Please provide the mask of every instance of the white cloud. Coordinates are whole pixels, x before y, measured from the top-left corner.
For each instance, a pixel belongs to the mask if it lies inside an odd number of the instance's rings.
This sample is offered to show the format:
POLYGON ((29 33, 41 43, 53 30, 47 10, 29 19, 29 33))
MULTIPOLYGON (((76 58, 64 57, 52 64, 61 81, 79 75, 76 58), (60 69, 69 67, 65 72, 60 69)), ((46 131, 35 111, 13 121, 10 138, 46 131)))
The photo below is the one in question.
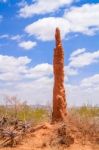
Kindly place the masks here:
POLYGON ((87 87, 96 88, 98 86, 99 88, 99 74, 96 74, 90 77, 88 77, 82 80, 81 85, 82 87, 86 87, 89 88, 87 87))
POLYGON ((51 91, 52 84, 53 79, 49 76, 52 75, 52 65, 46 63, 40 64, 37 65, 33 67, 29 67, 29 64, 31 61, 32 60, 27 57, 18 57, 6 56, 0 55, 0 89, 3 89, 1 90, 0 91, 0 96, 3 95, 18 95, 21 99, 26 100, 31 103, 33 104, 35 103, 39 103, 42 98, 42 104, 47 102, 45 101, 48 99, 49 99, 51 91), (34 101, 31 101, 31 99, 34 99, 34 101), (39 91, 39 95, 38 93, 39 91))
MULTIPOLYGON (((52 103, 53 83, 53 67, 51 64, 45 63, 39 64, 33 67, 29 67, 32 60, 27 57, 20 57, 6 56, 0 55, 0 90, 0 96, 3 95, 17 95, 20 99, 29 101, 28 102, 28 103, 35 104, 45 104, 52 103)), ((66 93, 67 97, 68 105, 74 105, 93 104, 98 104, 99 90, 99 74, 96 74, 91 77, 88 77, 84 79, 82 79, 78 85, 72 85, 66 82, 66 93)), ((67 77, 67 75, 73 75, 76 73, 75 70, 70 70, 71 68, 68 69, 68 66, 65 66, 65 77, 67 77), (69 72, 68 71, 68 70, 72 72, 71 73, 69 72)))
POLYGON ((36 15, 40 14, 44 14, 54 12, 58 10, 59 8, 72 3, 74 0, 56 0, 58 1, 52 0, 36 0, 31 4, 29 6, 26 2, 24 7, 24 4, 23 6, 20 10, 19 12, 19 16, 25 18, 30 17, 36 14, 36 15))
POLYGON ((20 80, 23 73, 24 74, 26 72, 27 64, 31 62, 31 61, 32 60, 27 57, 17 57, 19 58, 11 56, 6 56, 0 55, 0 80, 5 81, 7 81, 20 80))
POLYGON ((20 41, 22 37, 21 35, 12 35, 10 38, 11 40, 20 41))
POLYGON ((77 85, 77 84, 75 85, 71 84, 67 84, 67 95, 68 105, 73 106, 89 105, 93 106, 97 105, 95 106, 99 106, 99 98, 98 100, 99 94, 99 85, 97 88, 93 87, 88 87, 90 88, 81 87, 81 84, 77 85))
POLYGON ((66 66, 64 67, 65 71, 65 75, 68 76, 74 76, 78 74, 78 70, 68 66, 66 66))
POLYGON ((73 76, 78 75, 80 67, 81 68, 82 68, 86 66, 90 66, 90 65, 95 63, 99 63, 99 50, 91 52, 89 52, 84 48, 80 49, 78 49, 72 52, 69 59, 69 62, 67 66, 65 66, 65 74, 67 74, 69 76, 73 76))
POLYGON ((94 105, 99 106, 99 98, 98 100, 99 94, 99 74, 93 74, 95 75, 91 76, 85 78, 81 80, 79 84, 74 84, 76 85, 70 84, 67 83, 66 85, 67 89, 67 96, 68 104, 72 106, 90 105, 94 106, 96 106, 94 105))
POLYGON ((54 38, 54 37, 53 33, 55 32, 55 28, 58 27, 61 29, 61 34, 63 39, 67 33, 71 31, 69 31, 70 29, 69 24, 65 19, 61 18, 49 17, 50 18, 46 18, 40 19, 37 21, 27 26, 25 29, 26 32, 31 35, 35 35, 37 38, 38 39, 43 40, 41 41, 46 41, 53 40, 54 38))
POLYGON ((8 56, 0 55, 0 80, 3 81, 11 81, 9 82, 16 80, 18 81, 26 79, 37 79, 45 76, 49 76, 51 75, 52 77, 53 69, 53 68, 51 64, 45 63, 39 64, 33 67, 28 67, 29 63, 31 63, 31 58, 30 60, 27 56, 23 57, 18 57, 8 56))
POLYGON ((42 63, 44 64, 39 64, 34 67, 30 69, 29 70, 26 75, 25 77, 28 78, 32 79, 39 78, 45 76, 47 76, 52 75, 53 69, 52 65, 47 63, 42 63))
POLYGON ((82 52, 84 53, 80 53, 76 55, 74 55, 74 54, 79 52, 80 51, 81 51, 81 49, 79 50, 74 51, 73 54, 71 54, 70 60, 69 67, 79 68, 90 65, 90 64, 94 63, 99 62, 99 50, 92 52, 88 52, 84 50, 86 49, 82 49, 82 52))
POLYGON ((38 44, 36 42, 28 41, 23 41, 18 44, 19 46, 20 47, 26 49, 24 50, 29 50, 36 46, 38 44))
POLYGON ((69 21, 71 29, 71 32, 78 32, 83 33, 88 35, 92 35, 95 34, 96 31, 99 31, 99 3, 95 3, 97 4, 84 4, 83 6, 79 7, 73 7, 69 10, 65 12, 64 17, 65 19, 69 21))
POLYGON ((17 42, 20 41, 23 36, 24 35, 18 35, 20 34, 15 35, 3 34, 4 35, 0 35, 0 39, 7 39, 17 41, 17 42))
MULTIPOLYGON (((7 81, 13 80, 30 79, 28 80, 40 78, 44 76, 52 77, 53 75, 53 68, 52 64, 45 63, 39 64, 33 67, 30 67, 28 66, 31 61, 32 60, 27 57, 20 57, 6 56, 0 55, 0 80, 7 81), (15 78, 12 78, 13 77, 15 78)), ((98 57, 96 57, 99 52, 97 50, 96 52, 90 53, 85 52, 84 55, 82 54, 77 55, 77 57, 72 57, 72 59, 68 66, 65 66, 64 71, 65 69, 65 78, 67 82, 67 77, 72 76, 74 76, 78 74, 78 68, 81 67, 88 65, 90 65, 90 63, 96 62, 97 59, 98 61, 98 57), (86 57, 86 63, 84 60, 85 63, 79 63, 79 58, 79 57, 83 58, 85 60, 86 57), (75 59, 75 62, 78 62, 78 64, 74 62, 75 59), (87 60, 86 56, 88 57, 88 60, 87 60), (92 58, 89 59, 89 58, 90 57, 92 58), (89 54, 89 56, 87 55, 89 54), (84 57, 85 55, 85 59, 84 57), (91 61, 87 61, 89 60, 91 61)))
MULTIPOLYGON (((71 7, 71 9, 67 10, 66 11, 62 17, 51 17, 39 19, 38 21, 34 22, 26 27, 25 30, 29 35, 33 35, 37 37, 36 38, 41 40, 44 41, 49 41, 54 39, 53 34, 55 32, 55 28, 58 26, 61 30, 62 36, 62 38, 65 38, 68 34, 73 32, 74 33, 79 32, 77 33, 82 33, 88 35, 92 35, 97 34, 95 33, 99 31, 99 3, 95 3, 97 4, 87 4, 83 5, 80 7, 71 7)), ((57 3, 56 1, 55 3, 57 3)), ((48 8, 47 10, 49 10, 48 8)))
POLYGON ((21 99, 26 100, 29 102, 27 103, 34 104, 41 104, 41 105, 50 103, 52 102, 52 98, 53 84, 53 79, 46 76, 42 76, 44 77, 41 77, 33 81, 27 82, 22 82, 16 85, 16 92, 19 97, 21 97, 21 99))
POLYGON ((73 57, 74 57, 85 52, 87 50, 84 48, 80 49, 78 49, 72 53, 70 59, 73 57))

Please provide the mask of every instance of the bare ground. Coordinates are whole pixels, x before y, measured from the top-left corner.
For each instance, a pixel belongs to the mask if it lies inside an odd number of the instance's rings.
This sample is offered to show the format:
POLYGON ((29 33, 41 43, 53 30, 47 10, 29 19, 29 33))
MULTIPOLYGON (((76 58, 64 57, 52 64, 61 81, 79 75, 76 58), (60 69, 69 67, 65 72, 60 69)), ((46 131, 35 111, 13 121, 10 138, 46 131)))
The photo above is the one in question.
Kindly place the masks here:
MULTIPOLYGON (((36 126, 36 128, 32 131, 31 129, 31 133, 27 134, 20 144, 15 147, 8 147, 2 148, 1 146, 0 150, 44 150, 42 149, 47 150, 99 150, 99 145, 95 143, 95 144, 88 141, 83 141, 83 140, 82 136, 80 140, 80 136, 81 136, 78 132, 76 128, 72 127, 72 131, 68 130, 68 127, 67 129, 65 127, 64 125, 60 123, 54 124, 45 123, 42 125, 36 126), (65 129, 67 130, 65 134, 64 133, 64 129, 65 129)), ((70 125, 69 128, 71 128, 70 125)))

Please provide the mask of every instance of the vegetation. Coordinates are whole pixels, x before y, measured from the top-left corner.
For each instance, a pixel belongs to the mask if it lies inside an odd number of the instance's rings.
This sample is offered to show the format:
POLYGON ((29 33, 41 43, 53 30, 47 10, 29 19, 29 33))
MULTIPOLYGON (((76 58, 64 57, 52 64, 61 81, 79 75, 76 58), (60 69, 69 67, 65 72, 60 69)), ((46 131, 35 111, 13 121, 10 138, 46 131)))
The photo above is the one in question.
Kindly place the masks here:
POLYGON ((49 115, 49 111, 48 113, 47 109, 41 108, 31 108, 33 107, 26 105, 28 106, 22 106, 21 109, 20 108, 17 112, 17 114, 15 114, 15 110, 14 110, 13 106, 8 107, 10 108, 3 107, 5 106, 0 106, 0 115, 1 117, 4 116, 11 118, 16 118, 23 121, 31 121, 36 123, 41 122, 45 120, 48 120, 49 115))
POLYGON ((5 105, 0 106, 0 117, 4 116, 2 117, 16 118, 22 121, 30 121, 36 123, 41 122, 45 120, 48 121, 50 113, 47 109, 47 108, 40 107, 40 108, 38 107, 36 108, 30 105, 26 105, 28 104, 26 102, 22 102, 17 99, 17 97, 13 96, 15 97, 10 97, 6 96, 5 105))
POLYGON ((94 106, 96 107, 88 106, 81 106, 83 107, 75 108, 71 108, 70 111, 71 114, 79 115, 81 117, 99 117, 99 107, 94 106))
MULTIPOLYGON (((22 102, 19 100, 18 100, 16 96, 11 96, 13 97, 6 96, 5 99, 5 105, 0 106, 0 114, 1 118, 3 116, 14 118, 16 118, 23 121, 31 121, 35 123, 38 123, 44 121, 44 120, 47 121, 51 119, 51 109, 40 107, 40 108, 38 107, 36 108, 32 106, 29 105, 28 106, 26 102, 22 102)), ((85 118, 91 118, 89 117, 94 118, 99 117, 99 107, 83 106, 82 107, 74 108, 74 107, 69 109, 69 111, 68 111, 70 115, 74 116, 78 116, 83 118, 87 117, 85 118)))
MULTIPOLYGON (((24 138, 26 134, 31 133, 29 132, 34 132, 39 129, 43 127, 42 121, 43 122, 50 122, 51 118, 51 109, 50 109, 43 107, 35 107, 27 105, 27 104, 28 103, 19 101, 16 97, 6 97, 5 104, 5 105, 0 106, 0 136, 1 142, 3 146, 13 146, 17 144, 17 143, 21 141, 20 138, 24 138)), ((82 107, 76 108, 70 108, 68 111, 68 116, 58 127, 55 133, 55 137, 52 142, 52 146, 54 141, 59 143, 57 144, 62 144, 64 143, 66 145, 74 143, 74 138, 78 141, 80 140, 82 144, 85 144, 88 140, 92 143, 98 144, 99 138, 99 107, 83 106, 82 107)))

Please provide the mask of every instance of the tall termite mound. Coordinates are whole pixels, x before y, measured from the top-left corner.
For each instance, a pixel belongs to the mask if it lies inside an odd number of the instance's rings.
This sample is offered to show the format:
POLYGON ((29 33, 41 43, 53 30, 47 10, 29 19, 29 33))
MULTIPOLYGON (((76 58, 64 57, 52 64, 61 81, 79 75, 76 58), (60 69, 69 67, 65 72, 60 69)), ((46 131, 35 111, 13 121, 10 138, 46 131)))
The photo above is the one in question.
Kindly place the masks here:
POLYGON ((56 44, 56 48, 54 50, 53 68, 54 74, 54 81, 53 96, 53 108, 52 117, 52 121, 62 121, 64 119, 63 116, 66 116, 67 112, 66 111, 66 98, 65 94, 64 81, 64 51, 62 45, 61 39, 60 32, 59 28, 56 28, 55 36, 56 44))

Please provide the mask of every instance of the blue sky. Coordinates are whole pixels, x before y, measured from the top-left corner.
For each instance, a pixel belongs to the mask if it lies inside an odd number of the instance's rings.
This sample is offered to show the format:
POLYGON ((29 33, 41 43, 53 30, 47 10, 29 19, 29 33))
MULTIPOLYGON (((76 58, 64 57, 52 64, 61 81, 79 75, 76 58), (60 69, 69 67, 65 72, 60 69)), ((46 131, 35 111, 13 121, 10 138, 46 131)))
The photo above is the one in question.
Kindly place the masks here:
POLYGON ((19 99, 26 100, 32 104, 46 104, 52 102, 53 76, 53 69, 52 65, 53 59, 53 50, 55 46, 54 35, 55 29, 58 25, 61 31, 61 35, 65 54, 65 82, 67 99, 68 105, 75 106, 86 104, 96 105, 99 104, 99 99, 98 101, 99 93, 99 41, 98 43, 99 35, 99 0, 56 0, 58 1, 52 0, 0 0, 0 94, 3 98, 6 95, 16 95, 19 99))

